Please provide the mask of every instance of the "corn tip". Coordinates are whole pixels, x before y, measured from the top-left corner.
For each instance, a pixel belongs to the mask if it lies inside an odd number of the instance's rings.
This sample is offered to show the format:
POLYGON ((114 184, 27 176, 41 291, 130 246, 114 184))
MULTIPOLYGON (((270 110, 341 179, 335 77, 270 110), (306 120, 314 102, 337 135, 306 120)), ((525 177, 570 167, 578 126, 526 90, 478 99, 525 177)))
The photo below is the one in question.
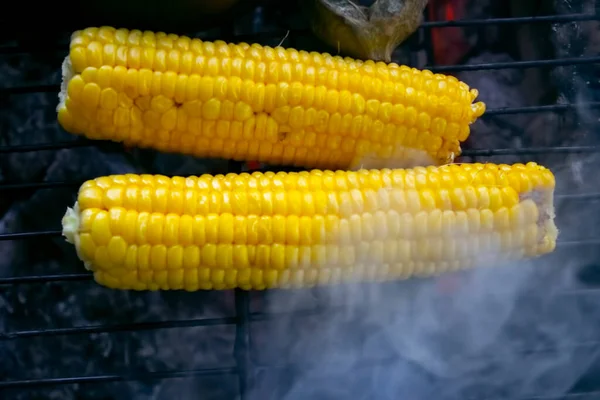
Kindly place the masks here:
POLYGON ((476 103, 471 106, 472 114, 472 122, 473 122, 478 118, 482 116, 486 111, 486 105, 485 103, 480 101, 476 103))
POLYGON ((67 242, 73 244, 75 243, 75 236, 77 235, 80 223, 79 214, 79 206, 77 201, 73 208, 68 207, 61 221, 62 227, 62 234, 66 239, 67 242))

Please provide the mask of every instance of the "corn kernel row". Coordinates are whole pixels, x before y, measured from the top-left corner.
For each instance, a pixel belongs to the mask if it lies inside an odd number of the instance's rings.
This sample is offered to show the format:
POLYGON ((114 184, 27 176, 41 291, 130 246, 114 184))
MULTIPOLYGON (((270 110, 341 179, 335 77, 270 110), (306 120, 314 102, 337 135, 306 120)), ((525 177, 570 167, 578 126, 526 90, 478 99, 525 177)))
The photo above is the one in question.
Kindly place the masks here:
MULTIPOLYGON (((469 209, 497 211, 506 209, 498 215, 507 214, 520 201, 518 193, 528 193, 535 187, 541 189, 554 187, 554 179, 548 170, 542 169, 532 163, 506 170, 507 166, 487 167, 482 164, 471 168, 454 165, 439 167, 435 173, 428 173, 434 168, 422 168, 409 173, 387 170, 373 170, 366 173, 321 172, 280 174, 266 173, 243 174, 239 175, 190 177, 184 180, 171 181, 166 177, 137 176, 133 175, 106 177, 86 183, 80 190, 79 201, 83 208, 99 208, 124 207, 142 211, 193 215, 213 213, 231 213, 237 215, 318 215, 337 214, 343 215, 394 211, 398 213, 440 210, 464 211, 469 209), (211 188, 216 190, 197 191, 211 188)), ((536 211, 531 201, 523 201, 521 207, 527 207, 527 214, 532 214, 536 211)))
POLYGON ((451 210, 464 212, 469 210, 497 212, 501 215, 518 215, 520 208, 526 209, 528 214, 535 212, 535 203, 529 199, 519 203, 518 193, 509 187, 489 190, 484 186, 472 186, 436 192, 426 189, 421 191, 396 189, 396 188, 373 190, 326 191, 304 192, 298 190, 250 191, 237 190, 214 193, 198 193, 195 189, 173 190, 166 197, 167 187, 158 188, 116 185, 106 190, 97 187, 88 187, 81 190, 80 201, 85 208, 106 208, 121 207, 147 212, 170 213, 191 215, 215 213, 230 213, 234 215, 286 215, 290 214, 300 216, 327 215, 339 215, 346 217, 355 214, 383 212, 393 211, 397 213, 413 213, 451 210))
MULTIPOLYGON (((133 68, 149 68, 162 71, 161 65, 171 64, 172 71, 190 75, 194 64, 203 64, 207 59, 206 64, 218 67, 219 60, 236 59, 269 62, 275 62, 286 67, 281 67, 281 80, 303 80, 304 75, 299 72, 304 66, 323 67, 344 72, 361 68, 364 75, 377 77, 383 80, 393 80, 401 82, 418 90, 424 89, 443 92, 448 89, 468 91, 468 86, 454 77, 437 74, 391 63, 357 60, 315 52, 300 51, 279 47, 273 48, 256 44, 250 45, 246 43, 235 44, 222 41, 207 42, 178 35, 135 30, 115 29, 111 27, 91 28, 74 32, 71 39, 70 47, 76 51, 74 64, 81 64, 75 71, 79 72, 88 66, 101 65, 106 57, 106 64, 126 66, 133 68), (421 75, 427 77, 426 82, 418 79, 421 75), (175 71, 175 65, 183 70, 175 71), (81 62, 77 61, 78 57, 82 58, 81 62), (157 65, 152 64, 156 58, 157 65), (131 67, 127 61, 132 61, 131 67)), ((335 72, 333 77, 319 71, 314 79, 324 76, 336 83, 335 72)), ((351 81, 342 77, 342 82, 351 81)))
POLYGON ((356 264, 349 267, 276 270, 267 270, 259 268, 232 269, 202 268, 159 270, 130 270, 122 275, 116 277, 102 270, 94 271, 94 279, 100 284, 110 288, 120 289, 149 290, 186 290, 191 292, 201 290, 221 290, 239 288, 246 290, 262 290, 272 288, 304 288, 319 285, 335 285, 343 283, 362 282, 377 282, 404 279, 414 276, 426 276, 453 271, 472 266, 474 261, 455 261, 451 262, 410 262, 399 264, 382 264, 378 265, 368 264, 356 264))
POLYGON ((96 107, 100 104, 112 108, 116 107, 118 94, 124 93, 132 100, 146 96, 162 96, 159 101, 170 105, 196 101, 201 104, 213 99, 219 100, 242 101, 252 106, 255 112, 267 111, 272 112, 276 111, 281 116, 293 108, 297 110, 315 108, 317 112, 332 114, 338 112, 342 115, 365 115, 384 124, 388 122, 414 124, 424 130, 432 126, 434 130, 443 130, 442 124, 447 118, 449 122, 458 123, 470 118, 471 111, 463 106, 471 101, 452 104, 445 93, 439 96, 426 91, 407 88, 398 83, 389 90, 389 96, 380 96, 379 92, 369 97, 364 91, 364 85, 341 89, 333 87, 329 81, 315 83, 294 81, 290 83, 281 80, 269 82, 264 79, 217 76, 210 76, 200 73, 194 73, 189 75, 154 71, 148 68, 138 69, 127 69, 121 66, 103 66, 99 67, 87 67, 79 74, 73 76, 68 82, 68 95, 74 100, 83 101, 86 106, 96 107), (430 115, 439 115, 433 122, 430 115), (102 94, 103 101, 99 102, 102 94))
POLYGON ((374 214, 354 214, 347 218, 341 218, 335 215, 324 216, 320 215, 306 216, 289 215, 259 216, 255 215, 235 216, 231 214, 185 215, 139 212, 116 207, 106 211, 94 208, 87 208, 81 213, 80 234, 87 236, 97 245, 106 245, 116 236, 130 244, 173 245, 177 244, 202 246, 206 244, 299 245, 316 245, 322 243, 340 244, 357 243, 361 241, 429 238, 429 239, 459 237, 489 233, 515 233, 535 228, 540 213, 534 202, 530 200, 526 203, 516 205, 510 210, 504 208, 495 213, 489 210, 445 211, 436 210, 429 213, 423 212, 415 214, 379 211, 374 214))
MULTIPOLYGON (((408 82, 409 86, 399 82, 382 80, 365 75, 361 69, 348 73, 340 73, 336 70, 328 71, 319 71, 312 67, 304 67, 300 64, 295 65, 295 74, 291 74, 291 64, 281 64, 274 62, 269 65, 262 63, 255 64, 252 60, 210 58, 207 63, 202 56, 190 61, 190 67, 180 71, 178 67, 169 68, 157 62, 137 63, 133 65, 124 61, 116 63, 108 61, 105 65, 100 61, 83 68, 74 65, 75 70, 82 74, 92 75, 94 70, 113 68, 116 74, 126 71, 130 78, 139 73, 139 81, 157 81, 175 79, 188 82, 191 87, 199 86, 200 90, 200 97, 204 98, 211 88, 217 94, 219 88, 230 86, 234 88, 252 83, 264 85, 265 97, 274 89, 268 85, 280 85, 290 93, 290 97, 296 104, 309 103, 314 98, 329 96, 329 104, 341 103, 342 110, 345 104, 356 103, 356 107, 367 101, 378 101, 395 104, 399 102, 429 110, 443 109, 449 99, 443 97, 449 94, 448 84, 440 79, 430 79, 420 84, 416 82, 408 82), (238 65, 240 68, 231 68, 231 64, 238 65), (359 95, 360 99, 351 99, 359 95)), ((471 104, 477 95, 477 91, 455 90, 457 111, 463 111, 462 106, 471 104)), ((70 58, 75 64, 76 59, 70 58)))
POLYGON ((223 191, 260 189, 268 190, 331 191, 347 191, 352 189, 373 190, 392 188, 406 190, 431 190, 463 188, 470 186, 484 185, 492 190, 499 189, 503 192, 506 186, 522 194, 537 190, 554 190, 555 178, 550 170, 533 162, 525 164, 518 163, 510 165, 485 163, 453 164, 436 167, 417 167, 410 169, 391 169, 348 171, 317 170, 294 172, 273 171, 245 173, 236 173, 180 177, 169 177, 162 175, 140 174, 130 174, 103 176, 85 182, 81 188, 98 187, 102 189, 108 189, 116 185, 135 185, 147 187, 162 187, 169 190, 186 188, 193 189, 223 191))
POLYGON ((500 233, 496 232, 461 237, 413 240, 375 240, 358 242, 351 245, 343 244, 324 244, 306 245, 286 244, 236 245, 223 243, 185 246, 181 245, 167 246, 163 244, 133 244, 126 242, 123 237, 113 236, 106 245, 100 245, 95 242, 87 242, 94 237, 84 236, 82 241, 85 245, 82 255, 89 260, 94 260, 99 268, 105 269, 116 276, 132 269, 167 269, 196 268, 200 265, 212 268, 247 268, 252 267, 263 268, 268 265, 277 270, 315 267, 322 268, 331 268, 337 266, 351 266, 357 263, 397 263, 415 260, 440 262, 449 259, 459 259, 495 256, 501 253, 507 255, 516 254, 523 250, 521 243, 525 242, 525 249, 535 249, 538 244, 538 227, 533 223, 519 233, 517 231, 500 233))

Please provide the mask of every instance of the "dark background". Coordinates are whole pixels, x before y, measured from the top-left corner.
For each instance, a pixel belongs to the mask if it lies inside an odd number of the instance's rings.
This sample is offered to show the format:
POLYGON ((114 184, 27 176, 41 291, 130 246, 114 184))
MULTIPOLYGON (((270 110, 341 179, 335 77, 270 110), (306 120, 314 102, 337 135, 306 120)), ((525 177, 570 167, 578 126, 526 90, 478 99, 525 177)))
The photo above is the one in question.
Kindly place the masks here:
MULTIPOLYGON (((203 160, 136 149, 127 151, 117 144, 83 142, 59 129, 55 119, 61 60, 67 55, 69 32, 93 23, 124 23, 129 28, 166 29, 203 38, 253 42, 331 52, 311 36, 296 3, 270 1, 256 7, 245 2, 226 17, 157 22, 159 2, 141 17, 131 5, 118 13, 118 4, 105 3, 101 22, 98 13, 47 4, 40 10, 29 4, 15 4, 17 11, 0 16, 0 356, 0 399, 199 399, 236 398, 241 392, 253 399, 534 399, 600 399, 600 289, 600 227, 598 78, 599 16, 594 1, 534 1, 468 0, 450 2, 454 18, 471 21, 452 28, 447 23, 427 23, 396 51, 395 61, 453 74, 478 89, 489 111, 474 127, 462 161, 505 162, 537 161, 551 168, 557 177, 557 223, 561 231, 557 252, 536 261, 398 283, 262 293, 222 292, 120 292, 95 285, 57 231, 66 207, 72 204, 78 186, 86 179, 109 173, 142 172, 175 175, 218 173, 242 168, 223 160, 203 160), (545 23, 527 18, 536 15, 555 15, 545 23), (45 22, 33 22, 36 12, 50 17, 45 22), (92 19, 76 19, 77 12, 92 19)), ((426 17, 440 22, 449 15, 445 1, 431 1, 426 17)))

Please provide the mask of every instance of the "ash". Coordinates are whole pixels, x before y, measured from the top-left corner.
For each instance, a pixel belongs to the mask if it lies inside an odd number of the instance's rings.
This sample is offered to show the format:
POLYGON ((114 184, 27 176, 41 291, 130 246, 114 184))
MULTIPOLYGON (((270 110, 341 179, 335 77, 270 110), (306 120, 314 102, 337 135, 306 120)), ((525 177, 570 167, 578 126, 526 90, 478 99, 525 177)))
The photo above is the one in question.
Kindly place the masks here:
MULTIPOLYGON (((273 312, 279 317, 250 324, 250 360, 254 371, 250 393, 252 399, 408 399, 415 400, 562 399, 570 391, 600 390, 593 381, 599 372, 600 290, 600 252, 592 247, 564 247, 544 259, 496 268, 482 268, 435 278, 380 285, 363 285, 251 294, 251 312, 273 312)), ((235 325, 18 338, 11 338, 10 333, 71 327, 235 316, 233 292, 125 292, 106 289, 90 281, 0 286, 0 375, 3 381, 101 375, 128 376, 145 372, 234 367, 235 325)), ((39 190, 2 190, 0 197, 0 233, 58 230, 66 207, 73 204, 79 183, 104 174, 132 172, 180 175, 226 172, 228 166, 225 160, 204 160, 98 143, 95 147, 0 154, 0 181, 4 184, 36 182, 72 182, 71 186, 39 190)), ((494 108, 595 100, 594 69, 581 67, 555 69, 551 74, 513 69, 467 72, 456 75, 479 90, 481 99, 494 108)), ((598 145, 596 116, 582 108, 574 113, 488 116, 474 124, 467 148, 513 148, 584 145, 598 145)), ((30 391, 11 389, 0 391, 0 398, 19 399, 217 399, 237 398, 239 391, 237 376, 35 387, 30 391)), ((550 44, 516 48, 497 46, 503 35, 498 29, 468 30, 469 43, 480 46, 465 62, 475 64, 597 54, 598 32, 596 23, 551 26, 550 44)), ((75 140, 56 125, 57 93, 46 93, 0 95, 0 147, 75 140)), ((0 241, 0 278, 84 272, 71 247, 60 237, 0 241)), ((68 36, 51 39, 59 50, 17 54, 0 54, 0 87, 57 84, 68 36)), ((584 155, 501 156, 466 161, 514 162, 537 161, 551 168, 557 177, 557 193, 596 193, 600 183, 598 154, 584 155)), ((557 222, 562 242, 599 238, 600 203, 556 199, 557 222)), ((297 11, 260 9, 231 30, 238 35, 277 29, 282 24, 297 27, 297 11)), ((474 1, 468 16, 481 17, 498 8, 496 1, 474 1)), ((324 50, 306 37, 291 34, 284 45, 324 50)), ((559 13, 581 12, 566 1, 556 6, 559 13)), ((263 44, 277 45, 284 37, 260 38, 263 44)), ((540 36, 528 31, 518 33, 536 41, 540 36)), ((402 57, 412 49, 403 48, 402 57)))

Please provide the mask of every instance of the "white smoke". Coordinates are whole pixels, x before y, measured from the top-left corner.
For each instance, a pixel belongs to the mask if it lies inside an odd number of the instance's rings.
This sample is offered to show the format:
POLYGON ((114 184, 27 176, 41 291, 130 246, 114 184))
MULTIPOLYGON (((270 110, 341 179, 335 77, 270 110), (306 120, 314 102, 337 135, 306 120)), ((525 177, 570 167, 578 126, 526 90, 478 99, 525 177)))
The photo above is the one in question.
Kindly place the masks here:
MULTIPOLYGON (((276 398, 290 400, 313 398, 344 398, 477 399, 522 398, 535 395, 563 395, 587 369, 597 355, 596 344, 590 342, 596 333, 598 312, 590 309, 583 298, 562 291, 572 282, 579 263, 573 252, 568 251, 561 257, 550 256, 533 262, 526 261, 493 268, 482 267, 467 271, 447 274, 438 278, 416 279, 399 283, 369 284, 317 288, 310 291, 278 291, 267 294, 268 303, 275 309, 314 309, 314 315, 277 319, 254 326, 253 361, 260 365, 283 366, 291 362, 295 370, 283 370, 290 382, 276 398)), ((267 395, 273 387, 262 393, 259 385, 255 396, 267 395)))
MULTIPOLYGON (((600 313, 589 296, 581 295, 578 274, 581 269, 598 260, 598 249, 573 246, 559 246, 553 254, 534 260, 526 260, 488 268, 484 263, 471 270, 449 273, 433 278, 421 278, 395 283, 347 285, 294 291, 286 290, 269 292, 264 295, 267 309, 273 311, 303 310, 303 315, 252 324, 253 362, 262 367, 277 366, 259 377, 251 395, 258 397, 282 400, 319 399, 435 399, 439 400, 530 399, 562 399, 598 357, 597 331, 600 313)), ((596 192, 598 185, 597 169, 600 157, 574 155, 568 157, 539 159, 556 174, 557 193, 596 192)), ((560 239, 567 242, 592 237, 598 230, 589 219, 600 211, 599 204, 556 199, 555 203, 560 239)), ((587 138, 579 142, 572 140, 568 143, 573 146, 591 144, 587 138)), ((478 161, 503 162, 499 158, 478 161)))

